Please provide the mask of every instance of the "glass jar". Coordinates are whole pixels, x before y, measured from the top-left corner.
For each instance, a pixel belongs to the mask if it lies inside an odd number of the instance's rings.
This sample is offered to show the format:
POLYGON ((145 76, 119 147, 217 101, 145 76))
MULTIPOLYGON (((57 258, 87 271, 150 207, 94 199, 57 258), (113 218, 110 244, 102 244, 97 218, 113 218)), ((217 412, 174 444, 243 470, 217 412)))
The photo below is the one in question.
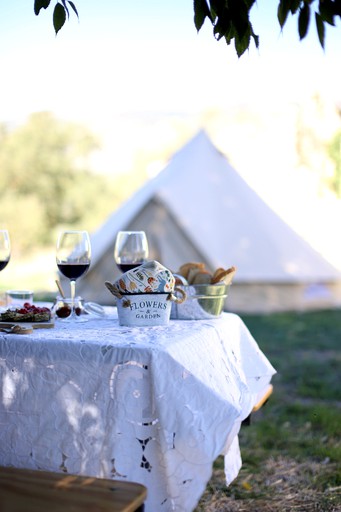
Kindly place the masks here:
MULTIPOLYGON (((52 314, 55 319, 63 320, 69 317, 71 313, 72 307, 72 298, 64 298, 60 296, 57 296, 54 304, 52 310, 52 314)), ((77 316, 81 316, 87 314, 84 307, 84 301, 81 297, 77 296, 74 300, 74 310, 77 316)))

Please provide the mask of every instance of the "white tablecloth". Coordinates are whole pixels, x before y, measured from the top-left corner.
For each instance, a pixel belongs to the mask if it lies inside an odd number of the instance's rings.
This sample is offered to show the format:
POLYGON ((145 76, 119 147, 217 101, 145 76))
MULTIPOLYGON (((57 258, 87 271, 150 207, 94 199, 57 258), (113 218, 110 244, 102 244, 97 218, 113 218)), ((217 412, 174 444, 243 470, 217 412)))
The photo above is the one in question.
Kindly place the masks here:
POLYGON ((30 335, 7 335, 0 332, 0 465, 57 471, 140 482, 148 488, 146 512, 176 511, 189 512, 195 507, 211 475, 213 462, 219 454, 224 454, 227 485, 237 476, 241 463, 238 441, 239 424, 249 413, 275 372, 238 315, 224 313, 221 318, 210 321, 172 321, 165 327, 128 328, 119 326, 115 309, 109 309, 110 315, 103 319, 94 319, 82 324, 57 323, 54 329, 36 330, 30 335))

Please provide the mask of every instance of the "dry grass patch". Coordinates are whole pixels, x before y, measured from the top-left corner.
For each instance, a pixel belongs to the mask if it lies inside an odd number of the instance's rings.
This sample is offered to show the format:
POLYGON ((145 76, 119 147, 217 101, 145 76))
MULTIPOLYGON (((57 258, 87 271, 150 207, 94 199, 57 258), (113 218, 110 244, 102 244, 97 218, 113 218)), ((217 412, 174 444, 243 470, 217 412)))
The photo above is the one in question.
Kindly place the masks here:
POLYGON ((337 464, 327 462, 319 463, 310 461, 298 462, 290 458, 280 457, 276 459, 268 458, 262 467, 261 472, 251 473, 249 468, 242 468, 236 481, 227 488, 224 484, 224 472, 222 466, 222 461, 218 460, 211 479, 203 496, 195 512, 289 512, 293 511, 306 512, 341 512, 341 486, 331 487, 325 484, 329 480, 333 481, 333 475, 337 470, 337 464))

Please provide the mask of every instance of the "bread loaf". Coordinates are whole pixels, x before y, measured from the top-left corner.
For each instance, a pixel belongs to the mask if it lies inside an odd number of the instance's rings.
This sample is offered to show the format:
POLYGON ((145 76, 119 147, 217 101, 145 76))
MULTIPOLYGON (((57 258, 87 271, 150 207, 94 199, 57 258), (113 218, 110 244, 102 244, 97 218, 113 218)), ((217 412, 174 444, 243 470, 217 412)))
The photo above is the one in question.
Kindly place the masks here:
POLYGON ((213 273, 206 269, 205 263, 201 262, 189 262, 180 266, 179 270, 175 273, 185 278, 189 285, 194 284, 213 284, 223 283, 227 285, 231 283, 234 276, 237 270, 235 266, 225 269, 222 267, 217 268, 213 273))

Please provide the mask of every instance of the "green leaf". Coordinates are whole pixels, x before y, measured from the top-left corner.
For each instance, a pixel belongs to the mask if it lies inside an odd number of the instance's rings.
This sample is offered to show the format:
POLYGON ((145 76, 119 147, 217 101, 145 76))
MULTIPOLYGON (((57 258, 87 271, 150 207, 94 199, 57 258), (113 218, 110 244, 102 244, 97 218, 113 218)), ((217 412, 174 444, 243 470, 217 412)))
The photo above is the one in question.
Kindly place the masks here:
POLYGON ((249 48, 250 40, 250 35, 251 37, 250 30, 249 32, 244 34, 244 35, 241 39, 237 36, 235 39, 235 47, 238 57, 241 57, 245 51, 249 48))
POLYGON ((235 28, 233 24, 232 23, 232 17, 228 9, 225 9, 221 12, 220 12, 216 21, 214 28, 214 34, 216 39, 219 40, 223 37, 230 33, 232 28, 235 28))
POLYGON ((65 9, 62 4, 58 3, 57 3, 54 9, 53 16, 53 23, 56 35, 63 26, 65 24, 66 18, 66 13, 65 9))
POLYGON ((224 0, 210 0, 210 5, 215 11, 216 12, 221 12, 224 8, 225 10, 226 4, 227 2, 224 0))
POLYGON ((295 15, 303 2, 303 4, 307 1, 308 3, 312 0, 280 0, 277 11, 277 15, 281 28, 283 28, 287 20, 289 12, 293 15, 294 13, 295 15))
MULTIPOLYGON (((334 7, 334 12, 335 16, 337 16, 341 17, 341 1, 339 0, 335 0, 334 7)), ((324 0, 320 0, 320 5, 321 3, 324 0)))
POLYGON ((217 17, 221 16, 225 9, 226 9, 226 5, 225 0, 210 0, 210 9, 211 13, 214 18, 217 17))
POLYGON ((259 36, 254 33, 251 34, 254 40, 255 45, 258 50, 259 46, 259 36))
POLYGON ((231 22, 234 26, 241 42, 246 37, 249 41, 251 32, 251 27, 249 19, 249 11, 247 7, 244 3, 239 0, 229 0, 229 11, 231 22))
POLYGON ((320 13, 315 13, 315 18, 317 31, 319 40, 322 48, 324 49, 325 33, 325 27, 324 22, 319 14, 320 13))
POLYGON ((259 36, 254 33, 252 25, 250 23, 251 31, 251 36, 253 37, 255 45, 258 50, 259 47, 259 36))
POLYGON ((230 45, 232 41, 233 38, 231 38, 225 37, 225 41, 227 45, 230 45))
POLYGON ((207 16, 212 22, 211 15, 211 14, 206 0, 194 0, 194 23, 197 30, 198 31, 200 30, 203 25, 206 18, 207 16))
POLYGON ((68 2, 71 7, 79 19, 79 17, 78 12, 75 5, 72 1, 68 0, 68 2))
POLYGON ((302 0, 291 0, 290 4, 290 8, 291 14, 295 14, 299 8, 302 0))
POLYGON ((322 20, 333 26, 335 25, 334 21, 335 9, 334 11, 335 3, 330 0, 323 0, 325 1, 319 3, 319 13, 322 20))
POLYGON ((34 3, 34 11, 36 15, 39 15, 40 11, 42 8, 46 9, 49 5, 50 4, 50 0, 35 0, 34 3))
POLYGON ((69 18, 69 12, 68 8, 66 4, 66 0, 61 0, 62 3, 68 18, 69 18))
POLYGON ((195 25, 198 31, 201 28, 207 16, 213 24, 213 35, 218 41, 224 37, 228 46, 234 40, 236 52, 239 57, 249 48, 251 35, 257 48, 259 47, 259 37, 254 34, 249 17, 251 8, 256 2, 256 0, 194 0, 195 25))
POLYGON ((277 15, 280 26, 283 28, 286 22, 287 18, 290 8, 290 0, 280 0, 277 11, 277 15))
POLYGON ((304 3, 302 8, 300 10, 298 21, 298 29, 299 35, 301 40, 305 37, 308 31, 309 24, 310 18, 310 8, 308 4, 304 3))
POLYGON ((236 32, 232 25, 231 25, 229 30, 225 32, 224 36, 227 44, 230 44, 232 40, 233 39, 237 36, 236 32))
POLYGON ((248 11, 250 11, 252 6, 253 6, 254 3, 256 3, 256 0, 244 0, 244 2, 248 9, 248 11))
MULTIPOLYGON (((223 37, 227 37, 231 38, 235 36, 234 35, 230 35, 232 30, 232 26, 229 20, 225 19, 226 20, 221 20, 221 18, 218 18, 213 31, 216 40, 220 40, 223 37)), ((234 33, 234 29, 233 32, 234 33)))

